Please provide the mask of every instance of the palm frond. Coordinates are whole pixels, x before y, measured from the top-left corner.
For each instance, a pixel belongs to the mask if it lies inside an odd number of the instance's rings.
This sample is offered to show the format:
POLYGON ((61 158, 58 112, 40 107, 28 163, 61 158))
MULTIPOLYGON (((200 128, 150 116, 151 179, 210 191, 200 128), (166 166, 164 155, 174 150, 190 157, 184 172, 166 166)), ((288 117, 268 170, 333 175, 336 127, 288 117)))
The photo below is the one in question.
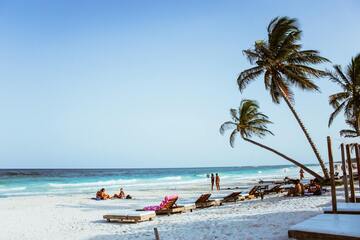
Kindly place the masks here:
POLYGON ((346 103, 347 102, 344 102, 338 106, 333 113, 332 112, 329 118, 328 125, 328 127, 330 127, 332 123, 335 118, 344 107, 346 103))
POLYGON ((221 135, 223 135, 225 132, 227 130, 236 128, 236 123, 235 123, 231 121, 226 121, 228 122, 224 122, 221 126, 219 130, 221 135))
POLYGON ((235 120, 235 122, 238 121, 239 121, 239 119, 237 115, 238 113, 236 109, 230 109, 230 114, 234 122, 235 120))
POLYGON ((237 80, 240 91, 243 91, 250 81, 255 79, 264 72, 263 68, 259 66, 257 66, 252 68, 242 71, 244 72, 241 72, 237 80))
POLYGON ((235 130, 234 129, 230 135, 230 138, 229 139, 231 147, 234 148, 236 136, 238 132, 236 129, 235 130))
POLYGON ((344 129, 346 130, 342 130, 340 131, 340 135, 341 137, 350 138, 354 138, 359 136, 357 132, 353 130, 344 129))

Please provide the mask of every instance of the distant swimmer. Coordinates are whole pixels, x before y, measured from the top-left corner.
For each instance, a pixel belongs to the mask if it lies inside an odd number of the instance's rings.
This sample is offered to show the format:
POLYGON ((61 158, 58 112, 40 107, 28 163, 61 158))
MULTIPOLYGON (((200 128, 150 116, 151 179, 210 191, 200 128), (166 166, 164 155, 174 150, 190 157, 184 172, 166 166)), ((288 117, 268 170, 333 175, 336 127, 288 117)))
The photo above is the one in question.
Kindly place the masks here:
POLYGON ((216 188, 219 192, 220 188, 220 178, 217 172, 216 175, 216 188))
POLYGON ((110 195, 106 193, 105 188, 103 188, 99 190, 96 194, 96 198, 99 199, 104 200, 111 199, 110 195))

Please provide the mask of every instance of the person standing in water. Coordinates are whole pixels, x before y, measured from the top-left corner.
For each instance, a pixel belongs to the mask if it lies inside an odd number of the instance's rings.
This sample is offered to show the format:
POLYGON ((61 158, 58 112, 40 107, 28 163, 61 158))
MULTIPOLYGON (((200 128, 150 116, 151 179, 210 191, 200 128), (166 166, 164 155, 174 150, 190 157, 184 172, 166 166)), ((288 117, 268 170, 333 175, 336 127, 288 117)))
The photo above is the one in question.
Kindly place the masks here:
POLYGON ((213 191, 214 190, 214 186, 215 178, 213 173, 211 173, 211 190, 213 191))
POLYGON ((304 170, 301 168, 299 172, 300 176, 300 180, 304 179, 304 170))
POLYGON ((216 175, 216 188, 219 192, 220 188, 220 178, 217 172, 216 175))

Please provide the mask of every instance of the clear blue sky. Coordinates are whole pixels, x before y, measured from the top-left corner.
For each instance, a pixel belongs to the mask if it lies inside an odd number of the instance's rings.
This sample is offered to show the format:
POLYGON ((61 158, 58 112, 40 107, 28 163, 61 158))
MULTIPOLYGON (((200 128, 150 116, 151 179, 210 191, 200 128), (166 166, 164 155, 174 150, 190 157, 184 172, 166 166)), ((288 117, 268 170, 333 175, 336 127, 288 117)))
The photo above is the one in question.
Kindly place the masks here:
MULTIPOLYGON (((322 55, 341 65, 347 64, 352 56, 360 52, 360 2, 354 1, 143 1, 0 1, 0 168, 109 167, 163 167, 228 166, 282 164, 286 162, 261 149, 238 140, 234 149, 229 146, 228 136, 221 136, 218 131, 220 124, 229 119, 229 109, 238 106, 242 98, 258 99, 263 112, 268 115, 275 124, 270 127, 277 136, 267 138, 262 141, 303 162, 316 163, 315 158, 290 112, 284 104, 274 105, 260 80, 250 85, 241 96, 235 81, 238 73, 249 66, 242 52, 256 40, 266 38, 266 26, 272 18, 282 14, 298 18, 304 33, 302 42, 305 48, 318 49, 322 55)), ((327 102, 327 96, 339 89, 325 78, 317 81, 321 88, 322 94, 296 91, 296 107, 326 160, 326 135, 333 135, 335 144, 339 144, 338 130, 344 128, 342 114, 329 130, 327 126, 328 115, 332 111, 327 102)))

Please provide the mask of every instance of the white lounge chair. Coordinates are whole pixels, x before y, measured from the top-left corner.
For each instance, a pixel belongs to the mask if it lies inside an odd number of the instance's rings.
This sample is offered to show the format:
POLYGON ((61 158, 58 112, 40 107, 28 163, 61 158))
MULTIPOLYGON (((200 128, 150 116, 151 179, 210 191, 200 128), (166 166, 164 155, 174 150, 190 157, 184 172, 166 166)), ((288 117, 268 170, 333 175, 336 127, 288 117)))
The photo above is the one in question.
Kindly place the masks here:
MULTIPOLYGON (((337 203, 337 209, 336 214, 360 214, 360 203, 337 203)), ((324 213, 333 213, 332 211, 332 207, 330 206, 323 208, 324 213)))
POLYGON ((107 220, 108 222, 113 221, 128 223, 136 223, 145 221, 149 221, 153 220, 156 216, 156 215, 155 211, 123 211, 116 214, 108 214, 103 216, 103 218, 107 220))
POLYGON ((360 239, 360 229, 359 225, 360 219, 360 215, 338 214, 321 214, 306 220, 293 226, 289 229, 288 234, 289 238, 302 239, 318 239, 345 240, 349 240, 360 239))

